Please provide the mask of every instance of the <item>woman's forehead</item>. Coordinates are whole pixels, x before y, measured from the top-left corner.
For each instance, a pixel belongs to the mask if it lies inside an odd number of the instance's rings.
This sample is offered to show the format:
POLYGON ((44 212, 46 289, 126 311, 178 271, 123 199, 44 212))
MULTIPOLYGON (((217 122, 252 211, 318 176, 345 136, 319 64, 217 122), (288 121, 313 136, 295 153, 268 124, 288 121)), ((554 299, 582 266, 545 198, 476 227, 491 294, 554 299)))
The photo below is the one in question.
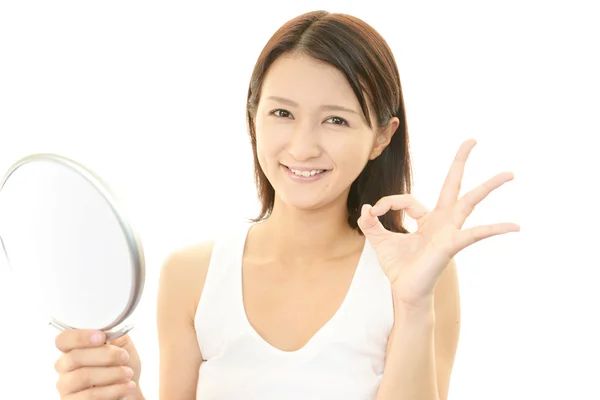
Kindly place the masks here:
POLYGON ((300 106, 320 105, 331 104, 353 109, 360 110, 360 106, 352 89, 342 72, 330 65, 306 55, 285 55, 278 58, 270 67, 266 75, 261 92, 261 98, 276 97, 288 99, 296 103, 300 106))

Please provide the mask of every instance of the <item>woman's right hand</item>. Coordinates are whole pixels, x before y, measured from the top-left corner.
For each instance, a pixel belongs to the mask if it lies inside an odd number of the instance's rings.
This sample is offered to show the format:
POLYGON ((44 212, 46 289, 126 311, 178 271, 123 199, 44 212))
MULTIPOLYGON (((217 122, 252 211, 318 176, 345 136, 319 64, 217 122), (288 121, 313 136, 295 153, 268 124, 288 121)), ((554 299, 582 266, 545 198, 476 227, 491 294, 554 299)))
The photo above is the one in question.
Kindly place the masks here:
POLYGON ((141 363, 136 349, 128 334, 105 344, 105 334, 101 332, 82 330, 65 330, 56 337, 56 347, 63 353, 54 365, 59 377, 56 385, 62 400, 75 400, 98 399, 114 400, 119 398, 132 399, 144 398, 138 388, 141 371, 141 363))

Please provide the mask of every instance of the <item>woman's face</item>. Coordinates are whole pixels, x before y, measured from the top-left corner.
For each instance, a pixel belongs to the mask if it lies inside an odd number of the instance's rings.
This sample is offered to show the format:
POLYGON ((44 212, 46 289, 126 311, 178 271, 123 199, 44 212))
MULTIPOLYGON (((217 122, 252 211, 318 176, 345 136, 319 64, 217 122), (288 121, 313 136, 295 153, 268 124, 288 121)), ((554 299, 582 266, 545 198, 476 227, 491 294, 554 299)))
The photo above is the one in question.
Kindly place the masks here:
POLYGON ((270 67, 263 83, 255 121, 258 160, 267 178, 274 188, 276 195, 287 205, 303 209, 314 209, 323 207, 336 200, 342 199, 345 203, 350 186, 363 169, 369 159, 377 157, 389 142, 397 124, 397 118, 391 125, 396 125, 377 133, 367 125, 357 99, 343 74, 333 67, 303 54, 281 56, 270 67))

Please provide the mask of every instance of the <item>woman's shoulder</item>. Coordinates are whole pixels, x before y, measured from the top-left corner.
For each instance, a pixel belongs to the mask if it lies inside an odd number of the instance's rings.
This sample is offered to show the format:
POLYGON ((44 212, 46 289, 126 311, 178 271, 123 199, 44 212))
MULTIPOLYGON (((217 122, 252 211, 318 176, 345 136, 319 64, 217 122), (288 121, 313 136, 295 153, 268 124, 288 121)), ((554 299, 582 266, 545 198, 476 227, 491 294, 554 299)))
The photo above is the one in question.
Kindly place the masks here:
POLYGON ((202 360, 202 355, 196 337, 196 333, 194 325, 194 316, 199 296, 203 286, 211 256, 213 245, 212 241, 204 242, 179 248, 170 252, 163 263, 160 273, 157 307, 157 319, 161 369, 161 387, 166 387, 161 392, 168 392, 172 395, 178 394, 187 398, 195 393, 198 380, 198 369, 202 360))
POLYGON ((215 244, 215 240, 210 240, 180 247, 170 252, 163 263, 160 274, 159 285, 159 293, 162 293, 161 298, 166 299, 177 308, 184 310, 191 317, 194 315, 206 278, 213 250, 215 244))
POLYGON ((206 273, 215 243, 214 239, 180 247, 175 249, 169 253, 163 264, 161 274, 175 274, 179 276, 184 275, 190 278, 194 275, 201 275, 206 273))
POLYGON ((188 282, 192 280, 196 281, 205 279, 216 240, 208 240, 180 247, 175 249, 168 254, 162 266, 161 273, 161 280, 164 276, 167 281, 176 281, 181 283, 188 282))
POLYGON ((163 298, 168 297, 170 302, 177 302, 177 307, 185 306, 190 315, 194 316, 207 277, 212 258, 216 255, 217 259, 225 257, 232 253, 232 249, 242 244, 249 226, 244 224, 239 230, 236 224, 223 233, 216 234, 214 239, 180 247, 169 253, 164 262, 160 273, 159 290, 166 294, 163 298))

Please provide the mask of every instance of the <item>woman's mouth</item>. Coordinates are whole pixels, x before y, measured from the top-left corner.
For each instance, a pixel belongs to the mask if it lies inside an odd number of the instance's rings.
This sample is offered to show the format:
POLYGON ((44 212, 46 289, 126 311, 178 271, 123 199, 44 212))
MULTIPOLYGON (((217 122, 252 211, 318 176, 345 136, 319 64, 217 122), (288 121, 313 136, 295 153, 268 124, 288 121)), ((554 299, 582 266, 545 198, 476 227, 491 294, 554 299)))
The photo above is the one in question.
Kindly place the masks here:
POLYGON ((287 173, 294 181, 307 182, 312 182, 322 178, 329 170, 325 169, 300 167, 289 167, 282 164, 287 173))

